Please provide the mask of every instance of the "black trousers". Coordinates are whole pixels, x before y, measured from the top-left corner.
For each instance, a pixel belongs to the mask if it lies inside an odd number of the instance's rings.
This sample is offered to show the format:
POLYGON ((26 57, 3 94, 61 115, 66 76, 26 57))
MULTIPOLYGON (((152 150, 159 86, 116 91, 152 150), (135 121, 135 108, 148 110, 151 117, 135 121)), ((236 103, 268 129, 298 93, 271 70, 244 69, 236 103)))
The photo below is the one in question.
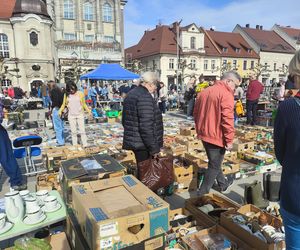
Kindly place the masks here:
POLYGON ((204 148, 205 148, 208 159, 208 168, 205 173, 204 175, 204 179, 198 193, 199 196, 203 196, 205 194, 209 193, 209 192, 213 185, 216 179, 218 183, 218 184, 221 189, 225 189, 228 185, 227 181, 224 176, 223 173, 221 166, 223 161, 225 152, 225 148, 214 145, 203 141, 204 148))
POLYGON ((134 152, 137 164, 137 176, 136 176, 139 180, 139 171, 138 164, 141 162, 146 160, 150 158, 150 154, 149 151, 145 150, 138 150, 136 151, 132 151, 134 152))
POLYGON ((247 124, 250 125, 250 124, 252 125, 256 125, 257 121, 257 112, 258 100, 254 100, 254 101, 247 100, 246 102, 247 116, 247 124))

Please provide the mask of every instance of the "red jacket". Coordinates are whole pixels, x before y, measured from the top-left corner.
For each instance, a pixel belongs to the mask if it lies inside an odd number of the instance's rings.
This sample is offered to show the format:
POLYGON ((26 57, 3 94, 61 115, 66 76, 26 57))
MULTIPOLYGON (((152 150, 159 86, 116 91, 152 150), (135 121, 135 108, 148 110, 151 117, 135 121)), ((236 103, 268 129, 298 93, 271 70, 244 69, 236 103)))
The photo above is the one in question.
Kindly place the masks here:
POLYGON ((206 142, 222 147, 226 146, 233 143, 234 135, 234 93, 227 84, 222 81, 217 81, 213 86, 209 87, 198 94, 195 105, 194 110, 195 126, 198 138, 206 142))
POLYGON ((260 95, 263 91, 264 87, 258 80, 254 80, 250 82, 247 90, 246 99, 251 101, 258 100, 260 96, 260 95))

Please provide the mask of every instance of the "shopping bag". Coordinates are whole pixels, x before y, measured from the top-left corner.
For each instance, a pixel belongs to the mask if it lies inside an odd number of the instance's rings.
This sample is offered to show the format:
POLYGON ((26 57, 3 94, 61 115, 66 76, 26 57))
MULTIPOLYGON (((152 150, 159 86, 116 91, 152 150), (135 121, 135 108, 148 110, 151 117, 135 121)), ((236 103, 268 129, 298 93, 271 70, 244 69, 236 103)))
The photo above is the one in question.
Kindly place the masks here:
POLYGON ((173 161, 173 157, 171 156, 159 156, 154 158, 152 157, 146 160, 139 163, 138 165, 139 177, 140 181, 150 189, 153 191, 157 191, 158 189, 167 187, 168 186, 174 182, 173 161))

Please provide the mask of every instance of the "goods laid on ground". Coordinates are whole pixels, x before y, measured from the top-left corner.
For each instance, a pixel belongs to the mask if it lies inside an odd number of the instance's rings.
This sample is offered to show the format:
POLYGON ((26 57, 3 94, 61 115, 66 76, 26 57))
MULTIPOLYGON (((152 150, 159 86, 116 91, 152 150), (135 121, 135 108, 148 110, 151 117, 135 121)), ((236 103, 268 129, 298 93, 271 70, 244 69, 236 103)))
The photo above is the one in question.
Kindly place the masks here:
MULTIPOLYGON (((274 148, 272 142, 272 131, 264 127, 253 127, 241 126, 236 129, 236 137, 232 151, 225 154, 222 169, 225 176, 231 176, 236 179, 263 174, 263 182, 255 182, 245 185, 244 202, 238 203, 218 192, 213 192, 198 198, 196 192, 203 180, 203 174, 208 166, 208 160, 203 144, 197 137, 192 123, 166 118, 164 120, 165 131, 164 144, 161 155, 173 158, 172 169, 174 182, 168 193, 181 199, 190 191, 191 198, 186 199, 184 207, 174 209, 174 204, 169 205, 169 199, 164 200, 135 177, 138 173, 134 152, 122 149, 122 140, 123 132, 122 125, 118 122, 119 114, 112 112, 106 114, 108 122, 100 123, 94 119, 89 119, 86 129, 89 146, 85 148, 78 146, 55 147, 52 139, 53 135, 48 128, 42 128, 41 124, 36 128, 10 131, 11 139, 30 134, 37 134, 43 137, 41 162, 48 172, 36 176, 36 192, 24 192, 8 193, 0 204, 0 239, 9 239, 10 235, 20 237, 19 233, 26 234, 32 230, 39 231, 48 228, 52 232, 41 241, 24 239, 14 242, 10 242, 9 246, 28 243, 39 249, 92 249, 159 250, 170 249, 285 249, 285 237, 278 205, 268 201, 278 202, 279 198, 280 175, 275 171, 281 168, 274 155, 274 148), (59 231, 57 227, 57 221, 61 222, 59 231)), ((10 114, 10 120, 21 119, 19 115, 10 114)), ((68 138, 69 129, 67 125, 65 132, 68 138)), ((28 238, 33 239, 34 232, 28 238)))

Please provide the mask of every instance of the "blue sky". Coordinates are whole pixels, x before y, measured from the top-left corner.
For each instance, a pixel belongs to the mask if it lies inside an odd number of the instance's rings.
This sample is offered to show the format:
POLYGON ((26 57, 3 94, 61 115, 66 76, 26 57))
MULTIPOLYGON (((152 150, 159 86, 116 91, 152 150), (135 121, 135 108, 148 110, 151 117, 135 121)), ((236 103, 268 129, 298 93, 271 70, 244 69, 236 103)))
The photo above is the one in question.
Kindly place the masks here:
POLYGON ((252 28, 257 24, 263 25, 265 29, 270 29, 274 24, 289 25, 300 28, 300 0, 210 0, 129 0, 125 7, 124 15, 125 25, 124 29, 125 35, 125 48, 136 44, 142 36, 145 30, 154 28, 159 23, 168 25, 176 21, 182 20, 182 25, 186 25, 191 23, 195 23, 208 29, 213 26, 220 31, 232 31, 236 24, 244 25, 249 22, 252 28))

